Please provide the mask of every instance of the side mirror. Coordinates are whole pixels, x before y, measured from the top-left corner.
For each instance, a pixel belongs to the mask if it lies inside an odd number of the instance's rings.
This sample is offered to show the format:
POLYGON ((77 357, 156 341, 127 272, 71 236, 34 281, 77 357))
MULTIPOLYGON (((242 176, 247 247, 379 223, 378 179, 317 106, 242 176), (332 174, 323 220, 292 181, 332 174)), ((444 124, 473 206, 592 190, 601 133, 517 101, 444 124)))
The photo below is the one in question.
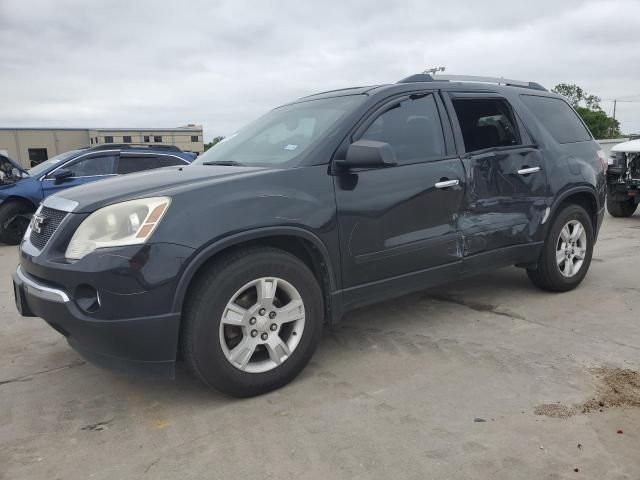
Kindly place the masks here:
POLYGON ((397 165, 397 161, 395 153, 392 148, 388 143, 369 140, 359 140, 349 145, 346 155, 346 159, 336 162, 340 166, 348 169, 355 168, 375 168, 388 167, 397 165))
POLYGON ((74 176, 73 172, 71 170, 65 169, 59 169, 53 173, 53 177, 56 184, 58 184, 64 182, 65 180, 70 178, 74 176))

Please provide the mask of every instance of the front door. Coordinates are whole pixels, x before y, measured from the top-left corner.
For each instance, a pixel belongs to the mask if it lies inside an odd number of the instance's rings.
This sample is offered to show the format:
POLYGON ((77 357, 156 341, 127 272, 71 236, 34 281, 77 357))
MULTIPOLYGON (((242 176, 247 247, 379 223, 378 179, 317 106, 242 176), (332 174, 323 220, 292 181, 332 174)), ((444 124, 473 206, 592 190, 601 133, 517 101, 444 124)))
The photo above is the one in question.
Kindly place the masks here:
MULTIPOLYGON (((455 123, 457 117, 459 141, 464 147, 462 158, 467 176, 468 187, 465 194, 464 206, 460 218, 460 229, 463 235, 464 253, 466 257, 533 242, 542 224, 546 208, 546 174, 542 153, 531 141, 510 104, 505 98, 494 94, 461 93, 449 95, 455 123)), ((508 263, 511 257, 506 253, 501 258, 508 263)))
POLYGON ((456 227, 458 211, 462 202, 465 179, 462 163, 453 153, 443 131, 441 116, 443 112, 441 101, 435 92, 426 92, 392 100, 367 119, 350 140, 366 139, 388 143, 394 151, 399 165, 391 167, 344 172, 335 176, 335 184, 342 262, 343 300, 346 306, 350 307, 392 296, 396 293, 426 287, 429 283, 456 278, 461 267, 460 234, 456 227))
POLYGON ((81 157, 57 168, 48 174, 42 181, 42 185, 44 197, 68 188, 106 178, 115 175, 115 168, 118 156, 116 153, 99 153, 81 157), (58 182, 54 177, 55 171, 63 169, 69 170, 72 175, 58 182))

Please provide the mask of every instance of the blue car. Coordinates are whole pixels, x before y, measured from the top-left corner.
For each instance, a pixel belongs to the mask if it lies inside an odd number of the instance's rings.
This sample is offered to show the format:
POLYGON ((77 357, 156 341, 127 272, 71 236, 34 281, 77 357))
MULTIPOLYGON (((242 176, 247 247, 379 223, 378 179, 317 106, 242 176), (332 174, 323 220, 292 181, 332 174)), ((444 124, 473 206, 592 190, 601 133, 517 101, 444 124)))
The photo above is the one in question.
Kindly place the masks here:
POLYGON ((162 167, 188 164, 195 159, 196 153, 184 152, 175 146, 146 146, 107 144, 65 152, 27 170, 7 157, 0 156, 0 242, 14 245, 19 243, 29 223, 31 217, 42 200, 48 196, 68 188, 118 175, 153 169, 162 167))

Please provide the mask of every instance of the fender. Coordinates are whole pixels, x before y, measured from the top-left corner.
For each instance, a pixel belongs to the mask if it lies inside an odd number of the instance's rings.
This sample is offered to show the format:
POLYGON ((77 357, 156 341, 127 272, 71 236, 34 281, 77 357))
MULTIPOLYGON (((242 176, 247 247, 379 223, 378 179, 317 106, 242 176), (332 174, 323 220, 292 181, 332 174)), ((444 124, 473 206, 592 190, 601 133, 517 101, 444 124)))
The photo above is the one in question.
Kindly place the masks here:
POLYGON ((219 252, 234 245, 261 238, 277 236, 293 236, 309 241, 319 250, 328 271, 330 286, 330 296, 337 290, 336 280, 330 255, 324 243, 313 233, 303 228, 295 227, 276 226, 258 228, 230 235, 206 246, 198 252, 188 263, 181 274, 177 287, 172 307, 174 313, 180 312, 188 287, 195 274, 201 266, 219 252))
MULTIPOLYGON (((581 185, 568 189, 557 196, 550 207, 550 213, 547 219, 544 231, 544 237, 545 239, 553 219, 557 213, 559 207, 566 198, 577 193, 588 193, 594 200, 596 207, 596 212, 594 212, 594 221, 595 221, 598 213, 602 207, 599 202, 596 190, 592 185, 581 185)), ((593 228, 597 228, 596 224, 593 228)))

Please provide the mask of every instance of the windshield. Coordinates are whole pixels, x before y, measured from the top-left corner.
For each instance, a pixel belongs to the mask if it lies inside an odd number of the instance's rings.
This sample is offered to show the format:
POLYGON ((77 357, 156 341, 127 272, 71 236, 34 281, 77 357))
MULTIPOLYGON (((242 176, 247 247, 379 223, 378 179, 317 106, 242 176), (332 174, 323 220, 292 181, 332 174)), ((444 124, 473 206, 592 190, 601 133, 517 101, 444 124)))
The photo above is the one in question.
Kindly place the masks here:
POLYGON ((66 152, 53 157, 27 170, 27 172, 30 176, 35 177, 45 173, 51 168, 64 161, 68 160, 79 152, 79 150, 71 150, 73 151, 66 152))
POLYGON ((193 164, 206 164, 220 162, 251 166, 275 166, 279 167, 297 165, 302 154, 315 144, 347 113, 364 101, 365 97, 360 95, 355 95, 314 100, 285 106, 273 110, 212 147, 197 159, 193 164))

